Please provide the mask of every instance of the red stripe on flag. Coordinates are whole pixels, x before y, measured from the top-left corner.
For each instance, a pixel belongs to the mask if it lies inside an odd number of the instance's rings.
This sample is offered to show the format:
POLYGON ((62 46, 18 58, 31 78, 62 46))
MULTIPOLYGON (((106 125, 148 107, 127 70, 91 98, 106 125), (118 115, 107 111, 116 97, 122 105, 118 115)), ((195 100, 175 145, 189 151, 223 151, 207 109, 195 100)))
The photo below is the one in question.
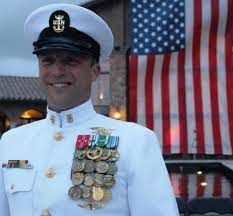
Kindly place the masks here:
POLYGON ((137 82, 138 64, 138 56, 134 55, 133 55, 129 57, 131 58, 130 59, 129 70, 130 68, 129 77, 129 114, 129 120, 135 122, 137 122, 137 82))
POLYGON ((171 152, 171 135, 170 116, 170 103, 169 84, 169 74, 170 56, 171 58, 170 54, 166 54, 165 53, 162 67, 161 82, 161 94, 162 116, 162 120, 163 118, 162 125, 162 131, 163 153, 166 154, 170 154, 171 152))
POLYGON ((147 58, 147 64, 145 82, 145 100, 146 122, 146 126, 152 130, 154 129, 154 125, 153 108, 153 76, 155 60, 155 56, 153 55, 149 55, 147 58))
POLYGON ((232 149, 233 152, 233 76, 232 57, 232 48, 233 42, 232 44, 233 36, 233 22, 232 17, 233 5, 233 1, 231 0, 229 0, 228 3, 227 25, 226 28, 225 36, 226 64, 226 84, 227 98, 228 118, 229 127, 230 141, 232 149))
POLYGON ((188 198, 188 176, 186 175, 181 175, 181 183, 179 184, 180 188, 180 194, 183 199, 187 200, 188 198))
POLYGON ((203 114, 203 104, 202 97, 201 78, 201 74, 200 67, 201 69, 200 60, 200 48, 201 40, 202 18, 202 1, 200 0, 195 0, 194 3, 194 23, 193 44, 192 54, 193 66, 193 75, 194 95, 195 111, 196 131, 197 153, 205 153, 204 131, 203 114))
POLYGON ((197 190, 196 194, 197 192, 197 197, 203 197, 205 189, 206 186, 205 186, 200 183, 204 183, 205 181, 205 176, 203 175, 198 175, 197 178, 197 190))
POLYGON ((211 23, 210 27, 209 44, 209 78, 210 92, 211 112, 212 122, 213 138, 215 154, 222 154, 222 149, 221 134, 220 130, 219 111, 218 90, 217 69, 217 36, 218 32, 219 10, 219 1, 217 0, 212 0, 211 3, 211 23))
POLYGON ((178 103, 179 117, 180 137, 180 152, 184 153, 184 154, 188 152, 188 148, 187 143, 188 145, 187 128, 187 120, 186 101, 186 95, 185 76, 185 66, 184 68, 185 62, 185 53, 184 51, 180 51, 178 55, 178 103))
POLYGON ((223 195, 222 194, 222 190, 221 179, 221 175, 219 174, 217 175, 215 175, 214 178, 213 192, 213 196, 215 197, 223 195))

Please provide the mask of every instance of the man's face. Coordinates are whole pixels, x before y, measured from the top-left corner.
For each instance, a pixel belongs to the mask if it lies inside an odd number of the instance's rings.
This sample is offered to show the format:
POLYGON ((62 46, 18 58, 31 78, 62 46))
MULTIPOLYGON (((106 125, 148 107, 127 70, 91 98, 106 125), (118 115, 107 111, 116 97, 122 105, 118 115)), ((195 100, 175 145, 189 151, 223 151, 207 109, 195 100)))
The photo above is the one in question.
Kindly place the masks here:
POLYGON ((81 104, 90 98, 91 88, 92 81, 96 80, 98 76, 100 71, 100 67, 98 63, 93 63, 94 61, 91 57, 87 56, 79 55, 66 51, 52 51, 45 54, 41 54, 38 56, 39 62, 40 82, 43 90, 47 96, 47 100, 49 108, 56 111, 60 111, 68 109, 76 106, 81 104))

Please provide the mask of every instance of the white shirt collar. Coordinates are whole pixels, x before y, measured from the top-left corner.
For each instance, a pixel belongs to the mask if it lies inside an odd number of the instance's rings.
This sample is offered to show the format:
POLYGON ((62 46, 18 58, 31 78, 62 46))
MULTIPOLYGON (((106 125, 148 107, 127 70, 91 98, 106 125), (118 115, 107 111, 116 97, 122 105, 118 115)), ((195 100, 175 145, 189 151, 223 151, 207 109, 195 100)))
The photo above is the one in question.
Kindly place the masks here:
POLYGON ((51 110, 47 107, 47 114, 46 119, 51 126, 60 127, 60 128, 71 127, 79 125, 83 122, 86 121, 94 116, 96 113, 94 109, 93 105, 90 99, 89 100, 78 106, 61 112, 59 113, 56 112, 51 110))

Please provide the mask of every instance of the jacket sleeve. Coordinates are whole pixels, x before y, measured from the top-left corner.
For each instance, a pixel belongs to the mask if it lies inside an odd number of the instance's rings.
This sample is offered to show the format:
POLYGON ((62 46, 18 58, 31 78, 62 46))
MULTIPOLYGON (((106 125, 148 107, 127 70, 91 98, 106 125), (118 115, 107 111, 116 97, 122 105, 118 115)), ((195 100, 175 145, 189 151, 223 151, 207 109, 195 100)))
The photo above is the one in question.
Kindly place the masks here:
POLYGON ((4 183, 3 178, 2 162, 3 146, 3 141, 1 138, 0 143, 0 215, 3 216, 10 216, 8 203, 5 191, 4 183))
POLYGON ((159 144, 157 139, 154 133, 149 130, 145 130, 145 133, 139 137, 135 140, 135 144, 132 150, 132 159, 130 162, 130 168, 128 178, 128 199, 131 215, 132 216, 152 215, 165 216, 177 216, 179 215, 173 191, 165 164, 161 153, 159 144))

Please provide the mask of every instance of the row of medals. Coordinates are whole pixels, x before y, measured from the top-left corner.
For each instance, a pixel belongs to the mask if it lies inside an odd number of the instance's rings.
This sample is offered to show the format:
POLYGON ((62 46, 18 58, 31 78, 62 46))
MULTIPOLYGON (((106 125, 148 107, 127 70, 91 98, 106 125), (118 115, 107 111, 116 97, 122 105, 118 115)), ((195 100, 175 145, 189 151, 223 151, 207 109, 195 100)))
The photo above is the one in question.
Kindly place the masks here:
POLYGON ((90 209, 103 208, 105 203, 112 199, 112 194, 111 189, 115 184, 115 180, 114 175, 117 171, 117 167, 116 162, 119 158, 120 155, 116 148, 113 149, 102 147, 93 146, 95 147, 88 147, 84 149, 76 149, 73 162, 71 173, 71 178, 73 185, 69 190, 69 197, 74 201, 81 200, 85 201, 84 204, 78 206, 85 208, 90 209))

